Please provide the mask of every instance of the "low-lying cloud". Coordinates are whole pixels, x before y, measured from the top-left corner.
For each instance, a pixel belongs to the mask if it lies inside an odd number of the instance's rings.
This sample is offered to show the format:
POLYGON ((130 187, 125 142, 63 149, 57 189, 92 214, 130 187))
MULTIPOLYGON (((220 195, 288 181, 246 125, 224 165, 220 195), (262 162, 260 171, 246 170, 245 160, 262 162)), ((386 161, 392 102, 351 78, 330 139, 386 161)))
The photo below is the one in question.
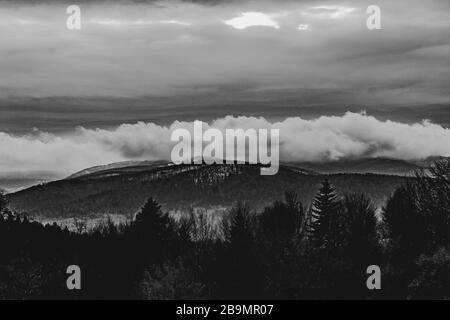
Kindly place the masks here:
MULTIPOLYGON (((450 130, 439 125, 426 121, 419 123, 409 124, 391 121, 383 121, 364 113, 347 113, 341 116, 325 116, 310 120, 294 117, 278 122, 270 122, 263 118, 226 116, 206 124, 205 128, 215 128, 224 132, 225 129, 280 129, 280 161, 324 161, 352 157, 385 157, 408 160, 425 158, 431 156, 450 156, 450 130)), ((61 177, 91 166, 126 160, 151 160, 162 159, 169 160, 172 148, 175 143, 170 141, 171 132, 177 128, 185 128, 192 131, 193 122, 174 121, 170 126, 162 126, 152 123, 139 122, 134 124, 124 124, 112 129, 94 129, 78 128, 69 133, 57 135, 37 131, 27 135, 13 135, 0 131, 0 172, 48 171, 57 173, 61 177)))

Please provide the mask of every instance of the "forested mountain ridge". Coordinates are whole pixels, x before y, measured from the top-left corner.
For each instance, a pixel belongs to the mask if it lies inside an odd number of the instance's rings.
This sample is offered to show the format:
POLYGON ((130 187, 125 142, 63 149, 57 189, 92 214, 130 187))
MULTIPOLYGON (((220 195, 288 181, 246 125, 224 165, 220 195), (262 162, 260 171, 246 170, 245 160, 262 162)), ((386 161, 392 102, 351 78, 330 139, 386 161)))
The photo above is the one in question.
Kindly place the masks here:
MULTIPOLYGON (((227 209, 239 201, 247 201, 254 209, 261 209, 275 200, 282 198, 285 191, 295 191, 306 204, 310 201, 325 175, 293 166, 281 166, 278 174, 271 176, 260 176, 260 165, 237 164, 223 165, 164 165, 159 163, 148 168, 140 165, 109 167, 104 170, 90 171, 66 179, 35 186, 9 195, 10 208, 18 212, 26 212, 35 217, 58 218, 112 214, 131 216, 139 209, 150 195, 159 202, 166 211, 187 211, 191 208, 202 209, 227 209)), ((348 192, 363 192, 369 195, 380 208, 386 199, 398 185, 407 178, 395 176, 368 174, 331 174, 327 176, 341 194, 348 192)))
POLYGON ((414 172, 421 169, 429 167, 432 161, 422 160, 424 161, 408 161, 396 159, 384 158, 361 158, 357 159, 343 159, 335 161, 317 162, 302 162, 290 163, 293 165, 325 174, 346 173, 359 173, 363 174, 367 173, 389 175, 410 176, 414 175, 414 172))

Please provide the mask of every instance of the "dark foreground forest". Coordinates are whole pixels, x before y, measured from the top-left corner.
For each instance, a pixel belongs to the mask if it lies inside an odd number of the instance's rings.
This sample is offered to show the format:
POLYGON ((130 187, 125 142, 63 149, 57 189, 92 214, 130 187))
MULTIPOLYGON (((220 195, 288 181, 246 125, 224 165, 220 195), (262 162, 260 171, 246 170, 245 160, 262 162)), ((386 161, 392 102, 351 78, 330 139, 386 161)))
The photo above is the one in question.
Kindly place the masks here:
POLYGON ((177 219, 167 215, 151 197, 132 221, 119 226, 108 221, 88 232, 80 225, 77 232, 28 220, 27 215, 10 212, 5 197, 0 197, 0 299, 117 299, 219 299, 224 298, 337 299, 450 299, 450 161, 439 161, 428 172, 418 173, 415 179, 409 179, 393 193, 379 213, 368 194, 346 194, 342 198, 326 179, 311 204, 302 204, 294 190, 287 191, 284 198, 257 212, 244 203, 237 203, 223 220, 214 224, 205 215, 193 213, 177 219), (81 290, 68 290, 66 286, 66 270, 69 265, 78 265, 81 269, 81 290), (366 283, 368 276, 366 268, 375 264, 381 268, 381 290, 369 290, 366 283))

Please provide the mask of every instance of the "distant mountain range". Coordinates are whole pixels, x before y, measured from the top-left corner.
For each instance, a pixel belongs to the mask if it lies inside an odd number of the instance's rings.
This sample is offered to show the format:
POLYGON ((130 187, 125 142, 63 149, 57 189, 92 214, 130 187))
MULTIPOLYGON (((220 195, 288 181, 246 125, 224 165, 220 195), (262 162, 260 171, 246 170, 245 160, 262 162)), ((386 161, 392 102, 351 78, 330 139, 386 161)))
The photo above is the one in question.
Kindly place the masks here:
MULTIPOLYGON (((298 169, 305 173, 318 174, 351 173, 368 173, 388 175, 410 176, 415 170, 427 167, 439 157, 425 159, 421 161, 408 161, 383 158, 343 159, 338 161, 318 162, 287 162, 283 164, 284 166, 298 169)), ((6 192, 15 192, 35 185, 57 180, 61 178, 50 172, 22 172, 18 173, 13 172, 0 174, 0 189, 6 192)), ((111 170, 124 169, 128 172, 134 171, 139 172, 162 166, 168 165, 168 161, 126 161, 88 168, 73 174, 68 178, 74 178, 107 170, 111 170)))
POLYGON ((386 159, 378 159, 374 161, 349 161, 333 164, 291 163, 283 164, 275 176, 260 176, 260 165, 237 164, 225 165, 174 165, 163 161, 123 162, 90 168, 74 174, 65 179, 34 186, 8 195, 11 208, 19 212, 27 212, 35 217, 46 218, 64 218, 76 216, 95 216, 109 214, 132 216, 142 205, 148 197, 152 197, 162 204, 164 209, 173 212, 184 212, 190 210, 213 210, 217 212, 226 210, 238 201, 247 201, 253 210, 260 210, 274 201, 282 198, 285 191, 295 191, 307 206, 318 189, 322 180, 326 177, 335 185, 339 193, 352 192, 363 192, 369 195, 380 208, 385 200, 399 184, 405 181, 407 175, 413 170, 421 166, 410 163, 386 159), (401 172, 403 176, 393 175, 401 172), (366 170, 372 172, 362 174, 366 170), (395 168, 390 168, 393 163, 395 168))

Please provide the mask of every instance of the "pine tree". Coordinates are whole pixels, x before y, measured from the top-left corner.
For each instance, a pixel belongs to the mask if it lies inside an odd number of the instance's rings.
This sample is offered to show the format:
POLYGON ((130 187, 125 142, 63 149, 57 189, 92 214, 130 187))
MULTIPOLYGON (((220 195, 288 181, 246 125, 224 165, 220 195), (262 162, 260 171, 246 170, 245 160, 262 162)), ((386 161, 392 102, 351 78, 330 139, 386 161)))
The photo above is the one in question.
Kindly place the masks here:
POLYGON ((168 215, 162 212, 161 207, 156 201, 151 198, 149 198, 135 218, 135 229, 138 235, 144 241, 146 246, 158 248, 160 246, 166 244, 172 239, 174 231, 173 229, 173 225, 168 215))
POLYGON ((311 227, 313 244, 317 247, 327 247, 331 239, 331 234, 333 231, 333 222, 334 222, 339 209, 339 203, 335 190, 326 178, 322 183, 322 185, 315 197, 313 201, 313 205, 311 213, 311 227))

